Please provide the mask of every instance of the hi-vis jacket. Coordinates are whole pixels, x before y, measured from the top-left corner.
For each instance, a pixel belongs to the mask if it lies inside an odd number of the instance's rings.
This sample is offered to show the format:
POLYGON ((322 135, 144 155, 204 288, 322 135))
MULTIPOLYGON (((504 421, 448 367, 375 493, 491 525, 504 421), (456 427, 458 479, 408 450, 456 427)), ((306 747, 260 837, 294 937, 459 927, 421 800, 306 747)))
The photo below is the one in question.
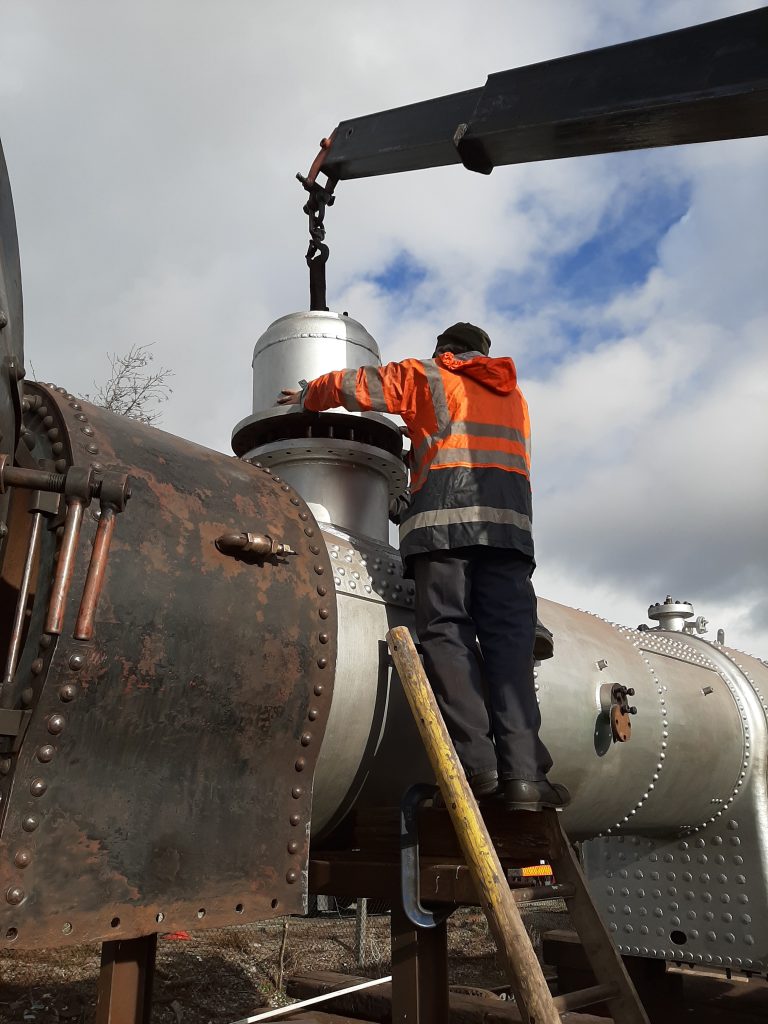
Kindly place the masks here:
POLYGON ((422 552, 475 545, 515 548, 533 559, 532 517, 530 481, 530 425, 527 404, 517 384, 515 364, 510 357, 492 358, 473 352, 456 355, 448 353, 426 360, 408 359, 378 367, 370 366, 324 374, 309 383, 302 396, 303 407, 314 412, 342 406, 348 410, 388 412, 403 417, 412 443, 411 468, 412 503, 400 519, 400 546, 403 559, 422 552))

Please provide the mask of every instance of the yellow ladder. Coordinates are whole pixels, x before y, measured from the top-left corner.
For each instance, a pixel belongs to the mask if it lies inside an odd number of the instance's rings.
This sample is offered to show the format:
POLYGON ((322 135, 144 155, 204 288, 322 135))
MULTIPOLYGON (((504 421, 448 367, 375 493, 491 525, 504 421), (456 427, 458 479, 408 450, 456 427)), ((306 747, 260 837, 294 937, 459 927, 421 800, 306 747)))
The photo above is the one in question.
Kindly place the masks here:
POLYGON ((386 634, 389 648, 442 793, 462 851, 503 962, 520 1012, 526 1024, 561 1024, 561 1013, 605 1001, 617 1024, 650 1024, 622 961, 590 897, 582 871, 554 810, 526 813, 534 829, 542 835, 557 883, 567 892, 569 913, 598 983, 593 987, 552 997, 488 831, 455 750, 408 629, 400 625, 386 634))

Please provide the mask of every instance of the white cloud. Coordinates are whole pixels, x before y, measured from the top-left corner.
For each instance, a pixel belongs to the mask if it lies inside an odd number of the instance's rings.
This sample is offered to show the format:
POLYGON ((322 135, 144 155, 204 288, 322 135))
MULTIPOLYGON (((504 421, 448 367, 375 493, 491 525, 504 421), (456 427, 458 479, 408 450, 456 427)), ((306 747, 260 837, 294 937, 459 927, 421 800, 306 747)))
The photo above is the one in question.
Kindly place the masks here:
MULTIPOLYGON (((533 408, 539 588, 545 595, 632 622, 668 590, 714 609, 741 645, 768 654, 768 600, 764 576, 766 475, 765 328, 765 140, 746 141, 497 169, 489 179, 452 168, 342 184, 328 217, 330 302, 360 318, 380 341, 385 359, 426 352, 445 323, 468 318, 487 325, 497 351, 514 353, 533 408), (585 348, 574 350, 562 323, 576 311, 547 284, 552 257, 588 241, 605 215, 651 184, 671 186, 690 184, 691 210, 660 242, 658 264, 645 281, 606 301, 578 308, 585 348), (408 302, 383 295, 368 280, 404 249, 429 271, 408 302), (530 307, 515 318, 499 309, 490 292, 502 274, 537 283, 530 307)), ((321 11, 313 4, 246 0, 137 2, 121 8, 94 0, 10 0, 4 5, 0 60, 0 126, 17 207, 25 287, 28 353, 41 376, 84 391, 107 370, 106 353, 153 340, 157 360, 177 373, 163 427, 225 451, 231 429, 250 409, 252 344, 270 321, 307 302, 306 227, 295 171, 308 168, 319 139, 341 119, 478 85, 494 71, 749 9, 752 0, 680 0, 664 4, 542 0, 534 4, 393 1, 384 9, 342 0, 321 11)))

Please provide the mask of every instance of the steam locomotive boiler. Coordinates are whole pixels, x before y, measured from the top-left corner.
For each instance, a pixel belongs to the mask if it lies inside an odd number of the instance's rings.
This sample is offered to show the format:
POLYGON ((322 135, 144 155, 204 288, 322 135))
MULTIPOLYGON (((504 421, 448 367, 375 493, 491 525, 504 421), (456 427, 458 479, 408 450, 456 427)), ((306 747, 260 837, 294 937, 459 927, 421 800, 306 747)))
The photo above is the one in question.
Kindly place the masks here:
MULTIPOLYGON (((543 736, 554 757, 556 777, 570 788, 574 802, 562 815, 569 837, 580 840, 593 896, 623 954, 768 970, 768 932, 760 912, 768 891, 768 862, 760 823, 765 805, 768 668, 764 662, 703 639, 691 605, 669 599, 648 609, 655 628, 629 629, 542 599, 539 614, 555 636, 555 655, 536 666, 536 683, 543 719, 543 736), (627 695, 636 714, 627 717, 627 695)), ((282 317, 265 332, 254 350, 254 413, 234 428, 234 451, 297 487, 316 517, 331 559, 339 622, 338 658, 333 703, 316 773, 314 821, 318 832, 333 826, 356 802, 395 805, 409 782, 430 776, 399 690, 391 677, 383 636, 392 624, 410 624, 413 595, 396 552, 387 542, 387 505, 403 486, 398 432, 384 417, 369 413, 309 413, 272 405, 281 388, 339 366, 354 368, 380 360, 376 344, 356 321, 334 313, 319 311, 282 317)))
MULTIPOLYGON (((387 506, 405 485, 400 432, 386 417, 340 410, 317 414, 272 405, 280 389, 327 370, 379 362, 378 345, 356 320, 322 310, 285 316, 270 326, 254 349, 254 411, 234 429, 232 458, 90 405, 62 386, 25 382, 19 261, 5 164, 0 153, 0 903, 0 945, 32 949, 98 940, 108 942, 181 929, 238 924, 303 910, 307 902, 309 843, 333 839, 354 808, 396 805, 407 786, 431 776, 385 646, 387 629, 412 622, 413 591, 388 536, 387 506)), ((536 666, 544 738, 574 801, 562 817, 570 838, 579 839, 594 899, 622 954, 768 972, 766 735, 768 728, 768 667, 759 660, 706 640, 690 624, 692 606, 669 599, 650 608, 653 628, 626 628, 542 599, 539 614, 555 636, 555 655, 536 666)), ((418 123, 408 146, 392 145, 376 125, 402 128, 403 112, 389 112, 340 131, 325 165, 338 178, 460 160, 478 171, 498 163, 752 133, 764 98, 754 66, 732 60, 718 25, 705 31, 716 57, 746 80, 739 95, 727 80, 714 91, 709 70, 694 90, 682 72, 701 73, 700 49, 670 37, 646 46, 680 46, 692 63, 669 62, 680 78, 644 99, 646 134, 635 131, 640 109, 632 96, 604 109, 571 88, 551 90, 565 111, 541 110, 541 123, 500 133, 497 102, 458 93, 437 122, 428 103, 405 109, 418 123), (440 133, 439 147, 422 138, 420 118, 440 133), (723 104, 735 99, 742 120, 722 117, 723 104), (371 137, 380 147, 380 159, 370 163, 371 137)), ((757 12, 730 23, 753 46, 747 31, 757 12)), ((583 55, 588 71, 611 50, 583 55)), ((595 82, 588 72, 571 81, 595 82)))
MULTIPOLYGON (((2 468, 8 508, 2 577, 5 676, 2 699, 1 939, 7 945, 37 947, 243 922, 303 909, 309 841, 330 835, 354 805, 393 805, 410 783, 431 777, 383 641, 389 627, 411 622, 414 591, 388 538, 387 506, 405 484, 399 429, 384 416, 342 411, 318 414, 272 405, 281 387, 336 366, 378 363, 378 347, 358 322, 337 313, 311 312, 282 317, 265 332, 254 351, 254 412, 234 428, 232 459, 91 406, 59 386, 26 384, 16 465, 2 468)), ((764 829, 768 671, 764 663, 705 640, 689 629, 690 606, 669 601, 654 607, 655 629, 628 629, 542 599, 539 613, 555 635, 555 656, 536 666, 544 737, 574 798, 563 824, 582 847, 592 892, 622 953, 768 971, 768 927, 764 919, 768 867, 764 829), (615 722, 628 691, 637 710, 628 739, 617 742, 615 722)))

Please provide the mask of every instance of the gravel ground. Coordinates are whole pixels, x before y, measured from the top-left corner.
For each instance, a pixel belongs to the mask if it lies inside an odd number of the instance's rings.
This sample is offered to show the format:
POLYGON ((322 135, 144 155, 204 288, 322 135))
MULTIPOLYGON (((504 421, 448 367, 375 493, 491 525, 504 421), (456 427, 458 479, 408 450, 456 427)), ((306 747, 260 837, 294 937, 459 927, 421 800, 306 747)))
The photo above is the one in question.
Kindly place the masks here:
MULTIPOLYGON (((192 933, 188 940, 159 940, 152 1024, 228 1024, 261 1008, 285 1003, 282 979, 290 974, 327 970, 378 977, 390 972, 388 915, 369 916, 364 966, 356 962, 354 917, 324 916, 309 918, 292 918, 236 928, 192 933)), ((35 952, 9 951, 0 953, 0 1024, 92 1024, 94 1014, 100 952, 97 945, 35 952)), ((451 984, 486 987, 503 984, 504 979, 484 917, 479 911, 468 908, 454 914, 449 923, 449 959, 451 984)), ((568 927, 562 904, 554 903, 526 916, 534 938, 549 928, 568 927)))

